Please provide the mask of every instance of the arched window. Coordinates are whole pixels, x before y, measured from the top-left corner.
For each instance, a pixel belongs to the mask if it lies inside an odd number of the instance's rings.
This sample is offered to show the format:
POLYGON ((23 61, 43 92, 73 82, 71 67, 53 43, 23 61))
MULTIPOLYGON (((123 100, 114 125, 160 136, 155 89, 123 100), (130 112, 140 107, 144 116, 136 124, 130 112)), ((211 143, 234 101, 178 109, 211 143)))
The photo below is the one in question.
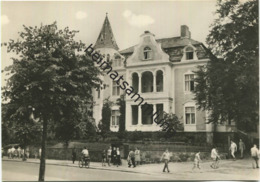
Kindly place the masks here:
POLYGON ((132 85, 134 89, 135 92, 138 92, 139 90, 138 85, 139 87, 139 77, 137 73, 133 73, 132 76, 132 85))
POLYGON ((187 47, 185 51, 186 56, 186 60, 190 60, 194 59, 194 49, 191 47, 187 47))
POLYGON ((142 81, 142 85, 141 83, 142 87, 142 93, 151 92, 153 92, 153 74, 151 72, 147 71, 142 74, 142 79, 141 79, 142 81))
POLYGON ((158 92, 162 92, 163 90, 163 72, 160 70, 159 69, 156 73, 156 91, 158 92))
POLYGON ((152 57, 152 51, 150 47, 145 47, 144 50, 144 58, 145 60, 153 58, 152 57))

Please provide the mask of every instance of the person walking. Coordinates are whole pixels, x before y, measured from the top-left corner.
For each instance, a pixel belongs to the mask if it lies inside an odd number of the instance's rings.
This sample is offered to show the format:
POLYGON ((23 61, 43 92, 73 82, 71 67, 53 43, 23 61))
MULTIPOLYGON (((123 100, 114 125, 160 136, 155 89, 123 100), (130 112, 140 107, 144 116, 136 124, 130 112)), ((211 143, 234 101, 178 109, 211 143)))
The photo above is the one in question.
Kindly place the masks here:
POLYGON ((199 152, 195 154, 194 163, 194 165, 192 169, 193 170, 196 168, 200 169, 200 164, 199 164, 201 160, 200 155, 200 150, 199 152))
POLYGON ((30 155, 30 151, 28 146, 26 149, 26 156, 29 160, 30 155))
POLYGON ((17 150, 18 156, 18 158, 21 158, 21 150, 20 145, 17 150))
POLYGON ((24 158, 25 152, 23 148, 21 150, 21 157, 24 158))
POLYGON ((254 169, 255 169, 255 165, 254 164, 256 164, 256 168, 259 168, 258 161, 259 159, 258 154, 259 156, 259 151, 255 143, 254 145, 251 149, 251 156, 253 159, 253 163, 252 162, 253 168, 254 169))
POLYGON ((39 150, 39 160, 41 157, 42 149, 40 147, 39 150))
POLYGON ((161 162, 163 160, 165 165, 164 166, 163 171, 164 173, 166 168, 168 173, 170 172, 168 165, 168 164, 170 160, 170 152, 169 154, 168 149, 166 149, 161 158, 161 162))
POLYGON ((11 159, 12 157, 12 152, 10 147, 8 150, 8 158, 11 159))
POLYGON ((14 158, 18 158, 18 151, 19 150, 15 149, 13 155, 14 153, 14 158))
POLYGON ((243 155, 245 148, 246 150, 244 142, 243 142, 241 138, 239 144, 240 155, 241 159, 244 157, 243 155))
POLYGON ((102 155, 102 166, 106 166, 106 163, 105 165, 106 161, 106 150, 103 150, 102 155))
POLYGON ((133 164, 134 169, 136 167, 135 160, 135 152, 131 149, 128 156, 128 167, 131 167, 133 164))
POLYGON ((14 158, 15 153, 15 149, 13 145, 11 149, 11 158, 14 158))
POLYGON ((140 155, 140 150, 137 148, 136 147, 135 154, 135 159, 136 165, 140 165, 141 158, 140 155))
POLYGON ((76 151, 74 147, 72 150, 72 159, 73 165, 76 159, 76 151))
POLYGON ((213 163, 211 165, 212 168, 214 169, 218 168, 218 164, 220 159, 220 155, 219 157, 217 149, 218 148, 214 147, 213 148, 211 151, 211 157, 213 161, 213 163))
POLYGON ((116 165, 116 154, 117 156, 116 151, 116 147, 113 147, 112 154, 112 158, 111 163, 112 161, 113 165, 116 165))
POLYGON ((107 157, 108 161, 107 159, 108 165, 109 166, 110 166, 111 160, 112 150, 111 145, 107 151, 107 157))
POLYGON ((120 151, 118 147, 116 153, 116 157, 117 163, 116 161, 117 167, 120 165, 121 165, 121 160, 120 151))
POLYGON ((231 151, 231 155, 233 158, 233 160, 236 160, 235 153, 237 151, 237 147, 236 143, 231 140, 230 151, 231 151))

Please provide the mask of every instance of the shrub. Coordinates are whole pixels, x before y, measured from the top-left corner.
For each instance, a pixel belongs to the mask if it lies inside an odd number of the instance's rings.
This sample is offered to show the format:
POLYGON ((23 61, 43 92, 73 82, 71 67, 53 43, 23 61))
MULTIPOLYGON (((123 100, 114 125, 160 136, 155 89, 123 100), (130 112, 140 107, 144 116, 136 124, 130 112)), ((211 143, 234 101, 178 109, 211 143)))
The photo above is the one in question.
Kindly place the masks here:
POLYGON ((188 161, 187 160, 189 157, 190 156, 186 153, 181 153, 179 156, 182 162, 188 161))

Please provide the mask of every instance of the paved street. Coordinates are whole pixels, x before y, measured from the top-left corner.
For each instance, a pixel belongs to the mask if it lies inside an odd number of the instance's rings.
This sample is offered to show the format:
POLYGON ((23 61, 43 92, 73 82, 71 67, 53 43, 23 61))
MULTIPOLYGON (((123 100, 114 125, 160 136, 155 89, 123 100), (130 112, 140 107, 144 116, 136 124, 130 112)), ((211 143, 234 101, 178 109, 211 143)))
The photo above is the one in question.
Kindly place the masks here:
MULTIPOLYGON (((251 168, 251 160, 247 159, 234 161, 228 160, 222 161, 219 169, 214 170, 209 167, 210 162, 206 161, 201 164, 202 169, 200 170, 191 171, 192 163, 188 162, 182 163, 170 163, 169 168, 170 166, 171 173, 163 173, 162 170, 163 164, 151 164, 139 166, 135 168, 128 168, 126 165, 118 167, 102 167, 100 163, 92 163, 92 169, 79 168, 76 164, 72 165, 70 161, 47 160, 46 175, 45 180, 55 180, 60 181, 65 180, 69 181, 82 180, 200 180, 259 180, 259 170, 251 168)), ((15 181, 17 180, 34 181, 38 179, 39 165, 39 160, 31 159, 25 162, 4 159, 2 165, 2 179, 5 181, 15 181)))

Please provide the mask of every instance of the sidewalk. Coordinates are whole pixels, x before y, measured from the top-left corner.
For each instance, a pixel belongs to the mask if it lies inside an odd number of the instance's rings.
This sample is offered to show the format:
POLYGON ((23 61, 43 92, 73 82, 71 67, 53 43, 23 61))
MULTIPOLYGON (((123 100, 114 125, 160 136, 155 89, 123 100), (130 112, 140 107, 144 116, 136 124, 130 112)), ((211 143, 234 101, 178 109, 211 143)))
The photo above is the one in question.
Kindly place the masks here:
MULTIPOLYGON (((90 169, 107 170, 112 171, 116 171, 134 173, 138 173, 152 175, 160 175, 163 173, 162 170, 164 165, 163 163, 155 164, 147 164, 138 166, 135 168, 128 168, 127 162, 126 160, 122 160, 122 166, 117 167, 112 165, 113 166, 107 166, 102 167, 102 163, 96 162, 91 162, 90 165, 90 169)), ((223 173, 223 171, 228 171, 235 174, 241 173, 241 169, 249 171, 252 171, 251 163, 249 159, 242 159, 244 160, 239 160, 235 161, 231 160, 222 160, 220 163, 220 168, 218 169, 212 169, 209 165, 213 162, 211 161, 203 161, 201 164, 201 169, 200 171, 204 173, 223 173)), ((169 164, 169 168, 171 172, 171 174, 175 174, 186 175, 191 173, 192 172, 193 162, 184 162, 178 163, 174 162, 170 162, 169 164)), ((54 165, 74 167, 79 167, 78 165, 78 161, 75 161, 75 164, 72 164, 72 161, 64 160, 58 160, 46 159, 46 164, 49 165, 54 165)), ((5 157, 1 160, 5 161, 9 161, 33 163, 40 163, 40 159, 27 159, 27 161, 22 161, 22 159, 9 159, 5 157)))
MULTIPOLYGON (((149 173, 148 173, 144 170, 140 170, 141 168, 142 167, 146 165, 139 166, 135 168, 128 168, 127 162, 126 160, 122 160, 122 165, 117 167, 113 165, 109 166, 106 164, 106 166, 102 166, 102 163, 98 162, 90 162, 90 169, 108 170, 113 171, 129 172, 136 173, 151 174, 149 173)), ((67 166, 72 167, 79 167, 78 165, 78 161, 75 161, 75 162, 73 165, 72 161, 64 160, 60 160, 46 159, 46 164, 49 165, 67 166)), ((2 158, 2 161, 12 161, 17 162, 36 163, 40 163, 40 160, 31 158, 26 160, 27 161, 22 161, 22 159, 9 159, 6 156, 2 158)))

